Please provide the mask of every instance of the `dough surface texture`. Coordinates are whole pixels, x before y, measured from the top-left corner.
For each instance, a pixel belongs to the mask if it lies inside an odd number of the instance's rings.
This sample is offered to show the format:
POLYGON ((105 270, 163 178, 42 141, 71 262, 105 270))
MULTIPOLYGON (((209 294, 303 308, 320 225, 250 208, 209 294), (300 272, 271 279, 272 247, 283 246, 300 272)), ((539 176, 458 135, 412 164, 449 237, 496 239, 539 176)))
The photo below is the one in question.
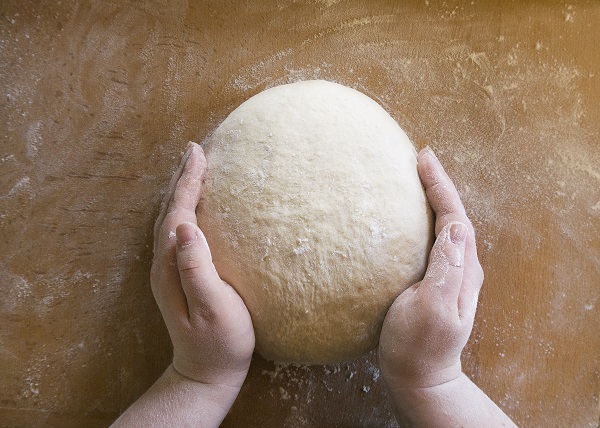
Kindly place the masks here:
POLYGON ((213 261, 221 277, 236 289, 249 309, 256 334, 256 349, 265 358, 280 362, 323 364, 353 359, 377 346, 383 320, 391 303, 405 289, 423 277, 433 236, 433 220, 416 168, 416 152, 405 133, 380 105, 362 93, 335 83, 323 81, 305 81, 271 88, 252 97, 232 112, 205 142, 208 170, 197 215, 212 252, 213 261))

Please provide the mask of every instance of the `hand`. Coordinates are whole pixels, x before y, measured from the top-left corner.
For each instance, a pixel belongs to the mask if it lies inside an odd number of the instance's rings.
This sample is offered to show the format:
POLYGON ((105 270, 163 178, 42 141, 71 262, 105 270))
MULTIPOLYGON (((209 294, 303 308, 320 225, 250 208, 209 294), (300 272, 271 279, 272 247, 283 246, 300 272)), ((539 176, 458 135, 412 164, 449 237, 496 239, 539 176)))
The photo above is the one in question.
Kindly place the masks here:
POLYGON ((242 300, 232 287, 220 279, 213 264, 206 239, 197 225, 195 210, 199 200, 206 162, 202 149, 192 142, 171 181, 154 228, 154 257, 151 274, 152 290, 169 332, 174 348, 173 363, 153 385, 114 422, 113 427, 219 427, 237 396, 248 371, 255 341, 251 318, 242 300))
POLYGON ((383 324, 379 348, 379 358, 382 374, 390 389, 430 388, 451 381, 461 375, 460 356, 472 330, 478 296, 483 280, 483 271, 478 261, 473 227, 468 219, 455 187, 431 149, 427 148, 418 154, 418 172, 431 206, 436 214, 435 232, 436 240, 431 251, 427 270, 423 280, 404 291, 391 306, 383 324))
POLYGON ((212 262, 211 254, 205 238, 198 226, 195 210, 198 204, 204 175, 206 170, 206 160, 200 146, 192 142, 171 181, 155 224, 154 258, 151 273, 151 281, 153 293, 164 319, 174 347, 173 368, 182 375, 203 384, 240 388, 246 376, 253 351, 255 338, 250 316, 241 298, 229 284, 221 280, 212 262))

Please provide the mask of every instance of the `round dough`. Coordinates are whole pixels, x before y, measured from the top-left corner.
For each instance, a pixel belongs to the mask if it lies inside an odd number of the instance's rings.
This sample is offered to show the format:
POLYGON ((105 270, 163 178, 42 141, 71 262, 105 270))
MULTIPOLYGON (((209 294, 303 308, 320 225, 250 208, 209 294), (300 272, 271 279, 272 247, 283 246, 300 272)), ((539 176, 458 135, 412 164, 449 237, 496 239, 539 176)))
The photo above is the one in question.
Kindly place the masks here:
POLYGON ((354 358, 376 347, 384 317, 393 300, 406 288, 422 278, 432 241, 432 217, 416 168, 416 153, 409 139, 394 120, 373 100, 358 91, 327 81, 305 81, 271 88, 251 98, 234 110, 207 140, 205 146, 208 169, 198 213, 199 224, 207 238, 218 274, 238 291, 248 308, 254 325, 257 351, 267 359, 284 362, 310 363, 330 363, 354 358))

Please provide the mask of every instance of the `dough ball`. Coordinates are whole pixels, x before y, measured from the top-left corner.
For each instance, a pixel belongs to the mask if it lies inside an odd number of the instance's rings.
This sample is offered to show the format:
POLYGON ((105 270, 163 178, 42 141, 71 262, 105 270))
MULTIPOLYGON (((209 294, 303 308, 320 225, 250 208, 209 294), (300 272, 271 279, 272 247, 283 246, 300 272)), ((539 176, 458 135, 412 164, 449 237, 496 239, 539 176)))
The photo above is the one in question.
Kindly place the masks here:
POLYGON ((432 217, 416 168, 416 153, 407 136, 393 119, 374 101, 358 91, 327 81, 305 81, 271 88, 252 97, 233 111, 205 143, 208 169, 198 213, 199 224, 207 238, 218 274, 238 291, 249 309, 256 334, 256 349, 265 358, 279 362, 330 363, 356 358, 377 345, 384 316, 394 299, 405 289, 422 278, 432 241, 432 217))

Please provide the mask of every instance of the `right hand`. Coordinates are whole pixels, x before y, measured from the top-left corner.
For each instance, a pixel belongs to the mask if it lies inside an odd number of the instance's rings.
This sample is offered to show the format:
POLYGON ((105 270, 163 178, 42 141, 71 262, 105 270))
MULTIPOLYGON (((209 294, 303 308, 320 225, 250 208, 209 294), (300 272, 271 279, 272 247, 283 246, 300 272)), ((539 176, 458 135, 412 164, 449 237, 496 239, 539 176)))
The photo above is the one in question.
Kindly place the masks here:
POLYGON ((427 270, 423 279, 406 290, 394 301, 386 316, 380 337, 379 360, 382 374, 389 388, 396 390, 433 387, 454 380, 462 374, 460 359, 461 353, 471 333, 480 289, 483 281, 483 271, 477 257, 474 231, 459 197, 458 192, 431 149, 427 148, 418 154, 418 171, 429 201, 436 215, 435 229, 436 240, 431 251, 427 270))

